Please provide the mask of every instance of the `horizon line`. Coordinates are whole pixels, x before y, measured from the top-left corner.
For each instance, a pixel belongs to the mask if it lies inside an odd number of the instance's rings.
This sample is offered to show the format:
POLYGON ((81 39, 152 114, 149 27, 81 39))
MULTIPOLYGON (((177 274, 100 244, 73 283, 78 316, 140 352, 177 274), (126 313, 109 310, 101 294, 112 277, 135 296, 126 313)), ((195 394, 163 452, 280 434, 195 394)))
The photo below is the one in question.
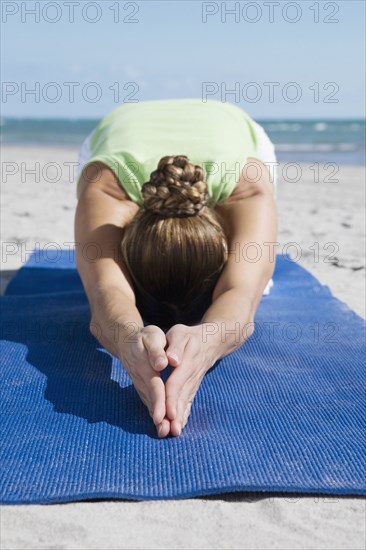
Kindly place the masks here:
MULTIPOLYGON (((271 118, 263 117, 256 117, 252 116, 253 120, 270 121, 268 122, 285 121, 298 121, 308 122, 321 120, 326 122, 339 121, 351 121, 366 122, 366 118, 361 116, 354 116, 334 118, 316 117, 302 118, 304 117, 297 118, 293 117, 289 118, 283 117, 271 118)), ((62 117, 31 117, 27 116, 23 117, 13 116, 1 116, 0 119, 2 121, 10 120, 25 121, 59 121, 82 122, 101 120, 105 117, 104 116, 75 118, 66 116, 62 117)))

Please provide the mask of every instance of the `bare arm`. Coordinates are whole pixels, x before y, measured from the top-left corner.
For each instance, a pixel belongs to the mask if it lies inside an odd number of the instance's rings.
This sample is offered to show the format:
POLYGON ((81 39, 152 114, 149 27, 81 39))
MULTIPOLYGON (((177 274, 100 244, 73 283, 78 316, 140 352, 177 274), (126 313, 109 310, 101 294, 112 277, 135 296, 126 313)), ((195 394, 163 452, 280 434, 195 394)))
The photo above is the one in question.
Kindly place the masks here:
POLYGON ((92 312, 91 331, 104 347, 119 359, 127 370, 138 393, 148 409, 157 429, 159 436, 164 437, 169 433, 170 425, 165 416, 166 412, 164 384, 159 373, 168 363, 164 349, 166 342, 165 334, 159 327, 151 325, 146 327, 137 308, 132 283, 122 260, 120 246, 124 228, 133 218, 139 207, 130 201, 112 172, 102 164, 94 163, 89 166, 86 176, 81 178, 78 188, 78 203, 75 218, 76 256, 77 266, 92 312))
POLYGON ((171 432, 178 436, 187 421, 195 395, 204 376, 217 360, 236 350, 253 332, 253 319, 264 289, 274 270, 274 264, 264 243, 274 243, 277 231, 276 210, 273 195, 273 190, 268 170, 263 164, 253 159, 253 163, 258 165, 261 175, 259 181, 254 181, 257 174, 248 170, 248 176, 240 179, 234 193, 223 203, 216 208, 228 233, 229 247, 229 258, 213 292, 213 302, 204 315, 200 324, 195 326, 175 325, 166 334, 168 345, 166 352, 169 357, 175 356, 171 364, 176 367, 166 383, 167 413, 171 421, 171 432), (258 250, 258 261, 250 261, 258 250), (248 243, 255 243, 256 246, 249 249, 248 243))
POLYGON ((224 356, 238 348, 253 331, 253 320, 264 290, 274 271, 275 260, 274 247, 270 245, 276 242, 277 232, 277 218, 275 201, 273 195, 273 187, 268 170, 261 162, 252 159, 250 163, 256 164, 260 170, 261 176, 258 180, 256 170, 248 170, 248 177, 242 177, 233 195, 226 201, 217 207, 218 212, 223 218, 229 232, 229 259, 214 290, 213 302, 201 320, 202 328, 208 338, 209 333, 218 343, 219 357, 224 356), (228 332, 236 330, 234 334, 228 332))
POLYGON ((80 180, 78 190, 78 203, 75 216, 75 227, 76 257, 77 267, 85 289, 92 313, 91 331, 110 352, 117 356, 119 352, 116 348, 116 329, 117 323, 121 331, 129 323, 133 323, 136 328, 143 327, 143 322, 135 304, 135 298, 131 282, 121 260, 120 245, 124 226, 132 219, 138 209, 137 205, 125 199, 125 194, 122 188, 118 187, 113 174, 109 169, 98 163, 95 163, 88 168, 88 181, 85 176, 80 180))

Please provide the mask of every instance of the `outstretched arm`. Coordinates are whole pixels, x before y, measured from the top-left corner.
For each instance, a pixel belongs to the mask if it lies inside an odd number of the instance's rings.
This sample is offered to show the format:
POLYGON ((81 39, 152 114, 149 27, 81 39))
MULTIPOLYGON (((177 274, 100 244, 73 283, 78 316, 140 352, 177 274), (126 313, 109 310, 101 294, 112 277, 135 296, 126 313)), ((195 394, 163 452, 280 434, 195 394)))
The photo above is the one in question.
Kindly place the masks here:
POLYGON ((236 350, 254 331, 253 320, 264 290, 274 271, 274 255, 273 244, 276 240, 277 230, 276 208, 273 193, 273 187, 268 170, 265 165, 255 159, 251 159, 252 170, 248 170, 246 177, 242 176, 234 192, 229 199, 216 208, 228 231, 229 249, 229 258, 213 292, 213 301, 198 325, 190 327, 183 325, 175 325, 166 334, 168 345, 166 352, 171 364, 176 367, 166 383, 167 414, 171 421, 171 430, 174 435, 179 435, 187 421, 192 403, 203 377, 218 359, 236 350))
POLYGON ((141 398, 147 407, 158 429, 161 428, 164 436, 169 429, 169 422, 165 420, 165 396, 164 385, 159 373, 168 363, 164 349, 166 343, 165 334, 159 327, 153 326, 144 327, 143 321, 136 306, 132 284, 121 258, 120 245, 124 228, 135 215, 139 207, 128 198, 110 170, 101 163, 94 163, 88 166, 87 174, 81 178, 78 188, 78 202, 75 218, 76 259, 78 270, 90 305, 92 316, 90 327, 91 331, 101 344, 124 364, 141 398))
POLYGON ((256 310, 263 295, 264 290, 273 273, 275 264, 275 244, 277 236, 277 216, 272 184, 268 170, 260 161, 252 159, 248 175, 240 180, 235 193, 216 209, 223 218, 229 233, 229 259, 214 289, 213 302, 201 320, 203 332, 208 335, 211 330, 212 338, 217 340, 219 356, 224 356, 238 348, 252 333, 254 329, 253 323, 256 310))
POLYGON ((87 173, 81 179, 78 186, 78 201, 75 218, 76 261, 78 270, 89 302, 92 314, 91 330, 111 354, 118 355, 116 332, 114 324, 119 323, 121 331, 129 323, 134 324, 137 329, 143 326, 143 322, 135 305, 135 298, 131 283, 121 261, 120 246, 123 228, 132 218, 134 214, 132 203, 123 199, 123 190, 119 193, 112 172, 99 163, 94 163, 88 167, 87 173))

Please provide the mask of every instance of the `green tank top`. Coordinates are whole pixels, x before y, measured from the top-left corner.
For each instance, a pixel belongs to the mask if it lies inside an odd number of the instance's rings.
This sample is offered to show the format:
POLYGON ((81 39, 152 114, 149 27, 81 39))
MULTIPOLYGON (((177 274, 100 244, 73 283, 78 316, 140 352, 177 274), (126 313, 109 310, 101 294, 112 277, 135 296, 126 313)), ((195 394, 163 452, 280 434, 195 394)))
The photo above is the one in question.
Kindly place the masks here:
POLYGON ((90 143, 91 156, 87 162, 99 161, 104 163, 114 172, 130 199, 141 205, 143 201, 141 190, 142 185, 150 179, 151 172, 155 170, 161 158, 168 155, 186 155, 191 163, 201 166, 205 170, 210 204, 214 205, 226 199, 233 191, 248 157, 256 157, 257 139, 252 119, 240 108, 232 104, 211 100, 204 103, 199 99, 172 99, 170 100, 155 100, 124 104, 114 110, 102 120, 93 133, 90 143))

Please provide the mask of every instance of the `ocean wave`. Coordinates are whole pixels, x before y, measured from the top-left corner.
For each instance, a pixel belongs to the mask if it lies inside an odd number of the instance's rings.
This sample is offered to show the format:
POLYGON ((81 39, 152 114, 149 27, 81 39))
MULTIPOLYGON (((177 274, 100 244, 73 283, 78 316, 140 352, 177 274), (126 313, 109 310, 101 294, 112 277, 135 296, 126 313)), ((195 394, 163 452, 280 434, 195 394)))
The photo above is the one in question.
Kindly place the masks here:
POLYGON ((303 124, 299 123, 270 123, 265 125, 266 129, 266 130, 275 132, 279 131, 284 132, 296 132, 301 131, 302 127, 303 129, 303 124))
POLYGON ((328 124, 324 122, 318 122, 313 125, 315 132, 322 132, 327 130, 328 126, 328 124))
POLYGON ((353 131, 357 131, 361 129, 362 129, 362 125, 358 123, 351 123, 349 127, 350 130, 353 131))
POLYGON ((304 143, 298 144, 286 143, 284 144, 276 144, 275 147, 277 151, 286 152, 330 152, 345 151, 349 152, 360 151, 364 149, 357 144, 347 143, 304 143))

